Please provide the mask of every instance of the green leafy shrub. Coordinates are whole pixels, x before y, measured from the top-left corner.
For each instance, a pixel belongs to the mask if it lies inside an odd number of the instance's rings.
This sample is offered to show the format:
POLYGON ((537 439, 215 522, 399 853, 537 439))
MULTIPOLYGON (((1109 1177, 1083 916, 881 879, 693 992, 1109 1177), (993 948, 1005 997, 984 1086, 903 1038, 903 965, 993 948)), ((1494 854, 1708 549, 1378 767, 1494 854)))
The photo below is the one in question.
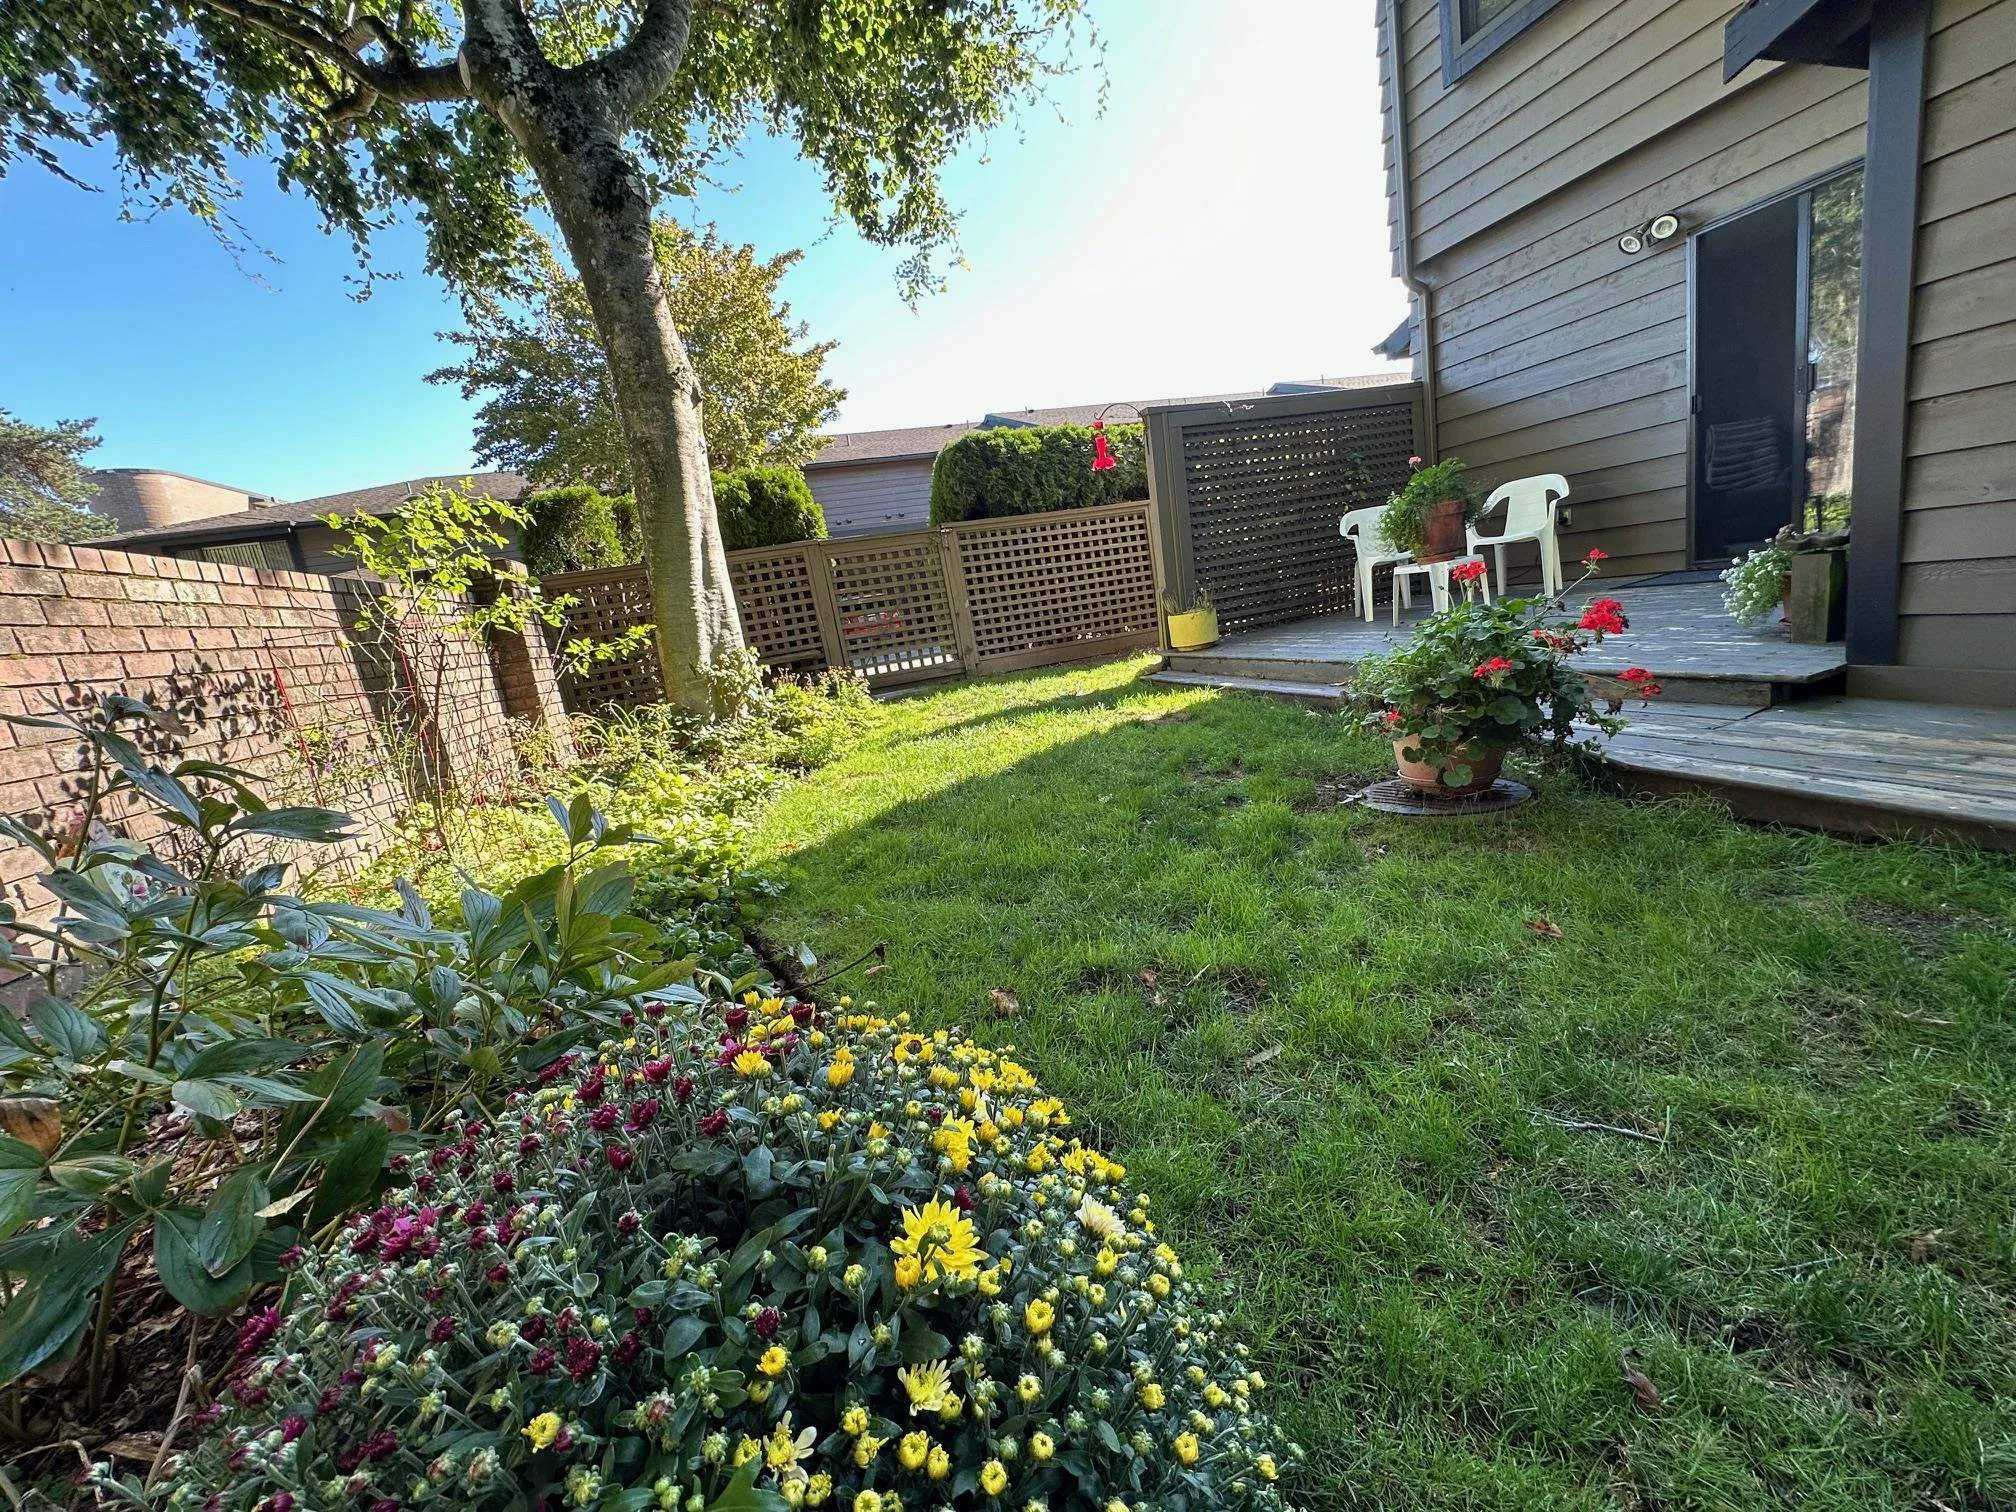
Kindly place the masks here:
POLYGON ((549 488, 529 495, 520 503, 525 519, 520 531, 520 549, 533 576, 545 576, 571 571, 621 566, 639 561, 641 550, 632 495, 608 495, 588 485, 549 488))
POLYGON ((716 510, 726 550, 738 550, 788 544, 803 540, 826 539, 826 520, 802 474, 794 467, 756 466, 713 475, 716 510))
MULTIPOLYGON (((571 728, 577 763, 546 778, 565 799, 581 801, 633 832, 627 860, 637 878, 637 909, 662 923, 695 913, 716 920, 742 880, 746 818, 753 806, 787 780, 839 756, 880 711, 858 675, 830 670, 811 680, 765 679, 759 662, 747 652, 726 661, 716 674, 729 684, 720 701, 731 713, 711 722, 663 704, 576 717, 571 728)), ((464 875, 506 876, 559 863, 564 846, 538 805, 498 805, 464 809, 452 816, 453 846, 439 843, 447 816, 419 807, 406 817, 396 842, 343 892, 356 901, 387 898, 396 879, 407 880, 435 911, 453 918, 464 875)))
POLYGON ((1110 504, 1149 497, 1142 425, 1110 425, 1105 432, 1117 466, 1107 471, 1093 471, 1094 431, 1083 426, 1001 427, 972 431, 942 448, 933 469, 930 514, 932 525, 1110 504))
POLYGON ((1208 1509, 1286 1507, 1277 1479, 1296 1458, 1258 1406, 1265 1384, 1155 1226, 1122 1166, 1073 1136, 1067 1110, 1014 1061, 946 1031, 927 1036, 846 1004, 837 1018, 780 997, 705 1002, 677 987, 648 996, 624 1036, 553 1064, 491 1120, 454 1120, 400 1193, 303 1257, 283 1309, 255 1313, 242 1327, 222 1420, 173 1468, 169 1507, 278 1512, 438 1500, 469 1508, 735 1509, 821 1507, 877 1512, 909 1506, 1208 1509))
POLYGON ((76 740, 92 753, 84 803, 50 835, 4 817, 0 832, 41 856, 41 884, 62 906, 46 925, 0 911, 12 935, 0 955, 42 985, 24 1020, 0 1011, 0 1072, 11 1134, 0 1139, 0 1264, 8 1283, 0 1313, 0 1384, 18 1378, 91 1342, 86 1376, 93 1395, 121 1320, 111 1303, 121 1260, 133 1244, 150 1241, 157 1281, 181 1306, 206 1315, 234 1305, 257 1284, 276 1279, 279 1252, 375 1196, 386 1164, 452 1109, 510 1086, 574 1044, 598 1038, 635 995, 690 977, 692 965, 654 966, 658 935, 627 914, 630 874, 603 854, 633 838, 579 801, 554 811, 561 833, 550 865, 512 870, 521 880, 500 895, 464 886, 459 931, 437 927, 421 897, 405 888, 396 912, 301 897, 283 886, 292 868, 274 849, 341 839, 351 821, 330 809, 266 806, 250 774, 209 761, 150 762, 142 744, 175 728, 141 703, 115 695, 87 716, 10 717, 76 740), (110 833, 105 817, 136 802, 152 808, 166 835, 152 850, 110 833))

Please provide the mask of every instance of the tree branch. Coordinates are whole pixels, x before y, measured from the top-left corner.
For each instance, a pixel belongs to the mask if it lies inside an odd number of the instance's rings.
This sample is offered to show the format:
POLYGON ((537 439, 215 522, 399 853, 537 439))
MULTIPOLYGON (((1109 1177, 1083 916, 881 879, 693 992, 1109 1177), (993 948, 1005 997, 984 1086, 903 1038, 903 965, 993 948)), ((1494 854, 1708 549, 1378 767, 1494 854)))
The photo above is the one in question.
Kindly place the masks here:
POLYGON ((353 118, 364 113, 379 95, 409 104, 464 100, 472 95, 454 62, 426 65, 415 62, 401 40, 376 17, 364 17, 341 37, 330 30, 327 18, 292 0, 198 0, 205 8, 257 27, 336 66, 359 86, 359 91, 342 102, 335 118, 353 118), (360 54, 375 42, 384 48, 388 61, 375 63, 360 54))
POLYGON ((586 67, 604 87, 619 119, 626 122, 670 85, 683 61, 690 35, 692 0, 645 0, 644 12, 631 36, 617 48, 586 67))

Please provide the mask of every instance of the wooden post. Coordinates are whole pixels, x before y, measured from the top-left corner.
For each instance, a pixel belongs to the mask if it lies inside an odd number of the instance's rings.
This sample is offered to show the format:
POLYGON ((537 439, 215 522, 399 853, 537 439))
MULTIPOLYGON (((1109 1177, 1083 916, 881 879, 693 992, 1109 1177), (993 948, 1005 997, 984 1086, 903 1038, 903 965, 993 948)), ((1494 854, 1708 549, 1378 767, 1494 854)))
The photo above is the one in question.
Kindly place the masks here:
POLYGON ((950 525, 937 528, 938 559, 947 597, 949 614, 954 630, 955 647, 964 673, 971 677, 977 670, 979 658, 976 633, 972 620, 959 545, 958 526, 950 525))
POLYGON ((823 646, 829 668, 846 669, 850 667, 844 634, 832 586, 832 577, 827 543, 819 541, 805 542, 806 563, 823 646))

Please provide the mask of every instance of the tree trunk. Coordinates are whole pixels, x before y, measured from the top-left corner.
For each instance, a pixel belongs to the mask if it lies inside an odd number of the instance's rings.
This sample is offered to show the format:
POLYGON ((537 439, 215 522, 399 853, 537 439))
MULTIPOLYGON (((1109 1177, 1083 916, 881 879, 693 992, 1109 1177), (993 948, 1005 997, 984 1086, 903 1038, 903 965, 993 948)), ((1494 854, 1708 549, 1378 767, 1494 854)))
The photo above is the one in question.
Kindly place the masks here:
POLYGON ((720 657, 741 645, 741 632, 711 488, 697 379, 669 313, 651 234, 652 201, 641 168, 622 144, 622 126, 601 87, 578 71, 558 70, 543 58, 515 6, 477 0, 464 6, 469 28, 462 52, 462 67, 476 96, 505 123, 533 168, 583 284, 608 361, 630 464, 666 699, 703 716, 714 712, 710 671, 720 657))

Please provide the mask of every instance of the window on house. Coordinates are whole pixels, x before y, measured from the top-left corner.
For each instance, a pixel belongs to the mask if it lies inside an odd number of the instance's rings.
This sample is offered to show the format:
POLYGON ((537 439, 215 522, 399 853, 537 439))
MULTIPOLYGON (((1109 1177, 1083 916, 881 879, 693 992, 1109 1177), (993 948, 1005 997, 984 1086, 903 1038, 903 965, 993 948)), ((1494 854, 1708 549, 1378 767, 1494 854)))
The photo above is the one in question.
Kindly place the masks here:
POLYGON ((253 540, 201 545, 177 554, 202 561, 276 571, 291 571, 296 568, 289 542, 285 537, 269 537, 253 540))
POLYGON ((1439 0, 1444 83, 1450 86, 1512 38, 1520 34, 1554 7, 1558 0, 1439 0))

